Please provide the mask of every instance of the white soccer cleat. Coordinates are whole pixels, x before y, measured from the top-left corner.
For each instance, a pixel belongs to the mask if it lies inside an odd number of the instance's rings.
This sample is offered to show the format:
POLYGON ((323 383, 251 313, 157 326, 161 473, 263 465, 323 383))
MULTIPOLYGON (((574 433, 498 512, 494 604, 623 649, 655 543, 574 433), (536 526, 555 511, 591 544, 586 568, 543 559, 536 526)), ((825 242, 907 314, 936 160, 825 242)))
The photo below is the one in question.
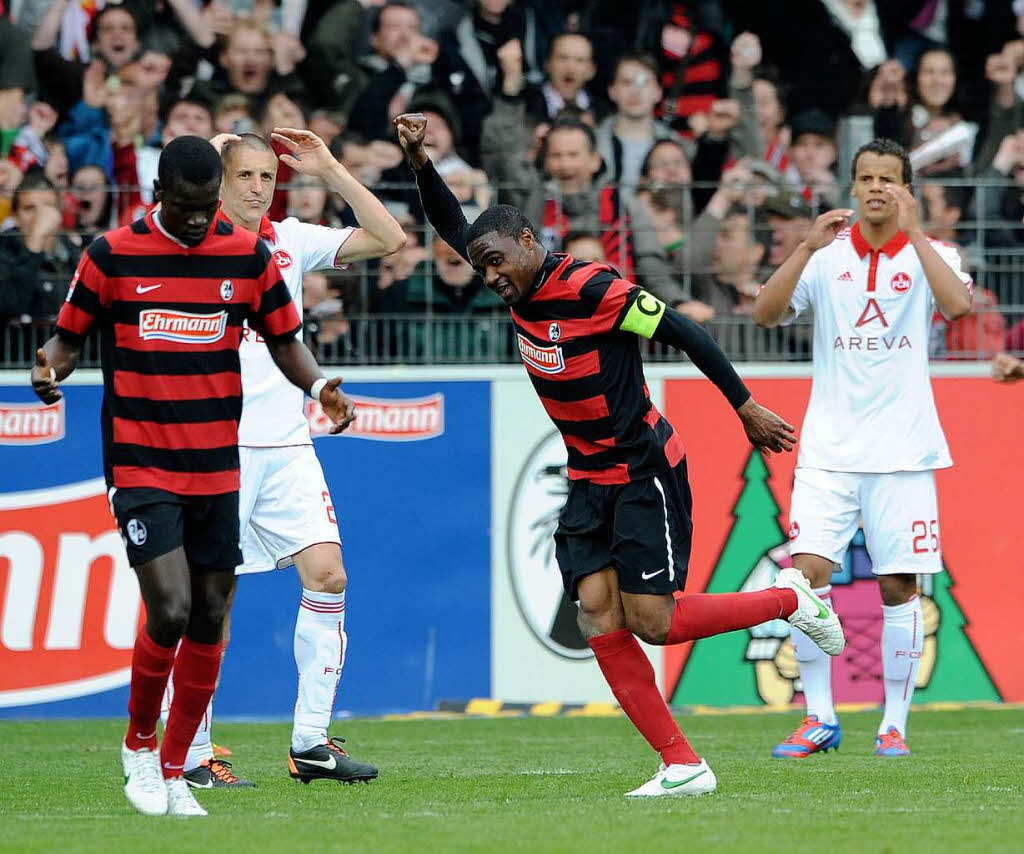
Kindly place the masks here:
POLYGON ((674 764, 667 766, 662 762, 657 773, 647 782, 638 788, 626 793, 626 798, 695 796, 712 793, 717 789, 717 778, 704 758, 698 765, 674 764))
POLYGON ((165 788, 168 807, 166 812, 170 815, 183 816, 207 816, 208 812, 197 802, 188 783, 182 778, 167 779, 165 788))
POLYGON ((162 774, 158 752, 145 748, 133 751, 122 742, 122 759, 124 774, 124 791, 130 803, 141 813, 147 815, 165 815, 168 811, 168 795, 162 774))
POLYGON ((833 610, 814 593, 803 574, 795 568, 787 568, 779 571, 775 584, 776 588, 793 590, 797 598, 797 610, 787 619, 792 625, 801 630, 827 654, 833 656, 839 655, 845 647, 845 636, 839 619, 833 610))

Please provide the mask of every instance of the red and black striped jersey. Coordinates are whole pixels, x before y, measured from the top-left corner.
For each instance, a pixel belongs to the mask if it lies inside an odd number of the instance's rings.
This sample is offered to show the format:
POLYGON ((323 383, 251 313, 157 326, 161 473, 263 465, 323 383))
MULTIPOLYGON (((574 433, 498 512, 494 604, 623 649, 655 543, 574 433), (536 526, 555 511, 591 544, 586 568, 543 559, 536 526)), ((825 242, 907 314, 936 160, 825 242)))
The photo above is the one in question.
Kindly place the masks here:
POLYGON ((291 337, 300 329, 300 319, 271 254, 256 235, 218 219, 200 245, 187 248, 161 231, 151 215, 94 240, 83 255, 58 320, 57 334, 77 343, 95 326, 99 326, 104 387, 102 418, 105 472, 109 487, 152 487, 183 495, 221 494, 239 489, 238 424, 243 405, 238 351, 244 320, 270 339, 291 337))
POLYGON ((681 439, 651 401, 644 376, 637 327, 660 318, 665 306, 603 264, 582 262, 564 254, 550 253, 542 270, 540 286, 510 309, 522 360, 544 408, 561 433, 568 450, 568 477, 604 484, 616 484, 657 475, 676 465, 685 456, 681 439))

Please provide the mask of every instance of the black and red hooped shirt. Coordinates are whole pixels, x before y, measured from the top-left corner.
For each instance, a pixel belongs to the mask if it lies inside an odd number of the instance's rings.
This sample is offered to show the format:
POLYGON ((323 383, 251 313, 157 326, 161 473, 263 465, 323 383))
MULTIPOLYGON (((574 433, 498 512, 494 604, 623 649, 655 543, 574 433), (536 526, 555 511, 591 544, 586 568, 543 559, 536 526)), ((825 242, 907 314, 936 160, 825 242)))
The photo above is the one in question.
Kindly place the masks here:
POLYGON ((100 328, 104 395, 102 418, 105 474, 109 487, 152 487, 183 495, 221 494, 239 489, 237 430, 243 404, 238 349, 245 319, 268 339, 292 337, 300 328, 300 318, 268 249, 255 235, 218 219, 199 247, 185 247, 161 230, 151 214, 94 241, 84 253, 58 320, 57 335, 78 344, 95 324, 100 328))
POLYGON ((606 265, 579 261, 567 255, 550 253, 542 270, 540 286, 511 309, 520 355, 543 407, 563 436, 568 452, 569 479, 583 479, 602 484, 619 484, 659 474, 679 463, 685 455, 680 437, 652 403, 644 376, 638 334, 622 328, 624 319, 645 292, 606 265))

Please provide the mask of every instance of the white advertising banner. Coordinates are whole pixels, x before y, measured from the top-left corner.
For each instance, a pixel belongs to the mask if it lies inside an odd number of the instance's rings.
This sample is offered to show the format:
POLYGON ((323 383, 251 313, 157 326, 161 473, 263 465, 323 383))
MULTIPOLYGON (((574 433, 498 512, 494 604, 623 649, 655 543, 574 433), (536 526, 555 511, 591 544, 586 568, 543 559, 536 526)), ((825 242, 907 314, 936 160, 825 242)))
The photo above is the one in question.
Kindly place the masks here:
MULTIPOLYGON (((523 374, 513 378, 501 377, 492 382, 493 455, 492 460, 492 697, 508 702, 615 702, 576 623, 576 606, 566 597, 555 558, 553 534, 568 490, 565 446, 540 404, 528 378, 523 374)), ((645 647, 660 681, 663 672, 661 648, 645 647)), ((652 399, 661 406, 662 382, 650 381, 652 399)))

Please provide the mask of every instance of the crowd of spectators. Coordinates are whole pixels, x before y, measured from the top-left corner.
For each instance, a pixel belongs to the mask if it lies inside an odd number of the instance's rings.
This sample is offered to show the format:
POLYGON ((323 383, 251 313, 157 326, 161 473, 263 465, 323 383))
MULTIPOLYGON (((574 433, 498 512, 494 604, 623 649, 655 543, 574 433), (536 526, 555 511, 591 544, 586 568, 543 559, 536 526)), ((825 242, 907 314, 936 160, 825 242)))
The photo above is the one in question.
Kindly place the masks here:
MULTIPOLYGON (((896 139, 911 149, 923 210, 933 237, 961 246, 967 266, 988 273, 981 306, 1024 304, 1024 256, 1014 257, 1024 235, 1024 0, 635 0, 104 0, 0 0, 0 325, 47 321, 58 311, 81 251, 98 233, 137 218, 149 208, 160 149, 179 134, 268 133, 275 125, 311 129, 323 138, 340 162, 380 195, 410 235, 402 252, 352 272, 310 275, 304 292, 307 325, 321 348, 373 356, 478 358, 494 352, 501 304, 452 250, 429 235, 391 120, 402 111, 428 115, 427 150, 470 217, 495 201, 518 205, 535 224, 548 248, 611 264, 702 324, 746 316, 759 284, 793 251, 818 213, 846 202, 850 153, 875 134, 896 139), (429 316, 436 324, 385 328, 373 318, 429 316)), ((336 226, 355 224, 343 200, 281 164, 271 215, 336 226)), ((935 352, 1003 347, 1003 338, 1024 335, 996 310, 935 334, 935 352)))

